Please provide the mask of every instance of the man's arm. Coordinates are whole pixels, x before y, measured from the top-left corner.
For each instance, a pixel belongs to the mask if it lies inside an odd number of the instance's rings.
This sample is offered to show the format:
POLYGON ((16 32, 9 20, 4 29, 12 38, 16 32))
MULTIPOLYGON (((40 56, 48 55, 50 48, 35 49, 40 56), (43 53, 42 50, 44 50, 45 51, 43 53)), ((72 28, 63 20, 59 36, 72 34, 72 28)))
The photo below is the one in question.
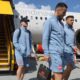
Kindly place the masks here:
POLYGON ((74 30, 74 37, 73 35, 74 38, 73 45, 70 44, 70 46, 71 46, 73 50, 77 48, 76 44, 77 46, 76 41, 76 35, 74 30))
POLYGON ((51 26, 50 21, 46 21, 44 24, 43 34, 42 43, 43 48, 44 52, 44 54, 48 56, 49 54, 49 42, 51 30, 51 26))

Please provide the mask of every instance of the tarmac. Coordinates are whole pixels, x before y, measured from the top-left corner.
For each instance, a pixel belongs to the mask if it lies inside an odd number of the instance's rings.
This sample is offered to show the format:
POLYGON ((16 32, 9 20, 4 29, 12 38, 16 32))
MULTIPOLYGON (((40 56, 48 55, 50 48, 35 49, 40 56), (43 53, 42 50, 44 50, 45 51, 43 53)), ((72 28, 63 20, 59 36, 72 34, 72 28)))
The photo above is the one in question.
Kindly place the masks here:
MULTIPOLYGON (((31 71, 26 72, 24 79, 25 80, 38 80, 36 79, 37 75, 37 72, 40 65, 40 64, 44 64, 44 65, 48 66, 48 63, 44 61, 38 61, 37 64, 37 66, 34 66, 32 71, 32 69, 29 70, 31 71)), ((80 80, 80 63, 79 61, 76 65, 76 67, 71 73, 69 80, 80 80)), ((5 74, 0 74, 0 80, 17 80, 16 77, 16 75, 7 74, 3 73, 5 74)))

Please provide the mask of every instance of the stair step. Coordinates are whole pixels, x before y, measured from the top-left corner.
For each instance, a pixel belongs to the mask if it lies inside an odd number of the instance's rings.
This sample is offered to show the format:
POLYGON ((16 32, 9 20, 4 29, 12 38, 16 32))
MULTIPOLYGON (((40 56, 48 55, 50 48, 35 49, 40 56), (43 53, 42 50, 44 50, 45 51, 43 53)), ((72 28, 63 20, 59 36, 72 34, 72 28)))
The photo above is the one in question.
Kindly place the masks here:
POLYGON ((1 37, 0 36, 0 41, 6 41, 6 39, 1 37))
POLYGON ((0 46, 0 50, 3 49, 7 49, 7 46, 0 46))
POLYGON ((6 47, 7 49, 7 45, 0 45, 0 48, 3 48, 1 47, 5 48, 6 47))
POLYGON ((0 58, 7 58, 8 56, 8 54, 0 54, 0 58))
POLYGON ((4 64, 2 63, 8 63, 8 60, 0 60, 0 63, 4 64))
POLYGON ((9 65, 8 61, 7 63, 0 63, 0 66, 5 65, 3 66, 9 65))
POLYGON ((8 62, 8 58, 0 58, 0 63, 7 63, 8 62))
POLYGON ((5 60, 4 61, 6 60, 7 62, 8 58, 0 58, 0 62, 1 61, 5 60))
POLYGON ((3 49, 8 47, 4 45, 0 45, 0 48, 4 48, 3 49))
POLYGON ((0 32, 0 36, 4 36, 6 35, 2 32, 0 32))
POLYGON ((0 68, 0 71, 9 71, 11 69, 9 68, 0 68))
POLYGON ((1 35, 0 33, 0 40, 1 38, 4 39, 6 38, 5 35, 1 35))
POLYGON ((8 68, 10 66, 8 65, 0 65, 0 68, 8 68))
POLYGON ((0 48, 4 48, 3 49, 8 47, 4 45, 0 45, 0 48))
POLYGON ((3 32, 1 28, 0 29, 0 34, 4 34, 4 30, 3 32))
POLYGON ((6 44, 5 40, 4 42, 0 42, 0 45, 6 45, 6 44))
MULTIPOLYGON (((4 49, 0 49, 0 51, 6 51, 8 49, 6 49, 2 48, 4 49)), ((0 46, 1 46, 1 45, 0 44, 0 46)))
POLYGON ((0 47, 4 47, 2 46, 7 47, 6 43, 4 44, 5 43, 2 44, 1 42, 0 47))
POLYGON ((0 51, 0 55, 2 53, 7 53, 7 51, 0 51))
POLYGON ((4 47, 2 46, 7 47, 7 44, 3 45, 0 45, 0 47, 4 47))
POLYGON ((0 50, 0 55, 8 55, 7 51, 6 51, 1 52, 0 50))
POLYGON ((0 55, 7 55, 7 53, 0 53, 0 55))
POLYGON ((6 53, 8 51, 6 50, 0 50, 0 53, 6 53))
POLYGON ((0 35, 0 39, 5 39, 5 36, 3 34, 1 37, 0 35))
POLYGON ((4 41, 3 42, 7 40, 4 39, 0 39, 0 42, 4 41))
POLYGON ((5 38, 4 34, 3 36, 0 36, 0 39, 5 39, 5 38))
POLYGON ((3 32, 1 29, 0 27, 0 34, 4 34, 4 30, 3 32))
POLYGON ((0 32, 0 36, 5 35, 3 32, 0 32))
POLYGON ((5 35, 4 33, 0 31, 0 36, 5 35))

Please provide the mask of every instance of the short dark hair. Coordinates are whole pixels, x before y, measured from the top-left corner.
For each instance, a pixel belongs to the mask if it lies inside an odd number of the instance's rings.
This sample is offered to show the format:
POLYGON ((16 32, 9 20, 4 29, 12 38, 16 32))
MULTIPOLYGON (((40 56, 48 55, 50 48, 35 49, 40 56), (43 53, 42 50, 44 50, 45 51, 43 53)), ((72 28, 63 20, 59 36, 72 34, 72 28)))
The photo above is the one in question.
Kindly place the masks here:
POLYGON ((59 7, 63 7, 68 8, 68 7, 65 3, 61 2, 57 4, 55 8, 56 9, 59 7))
POLYGON ((72 15, 70 15, 66 17, 66 21, 68 18, 74 18, 74 16, 72 15))
POLYGON ((20 24, 22 22, 24 22, 26 23, 30 21, 27 16, 25 17, 21 16, 20 24))

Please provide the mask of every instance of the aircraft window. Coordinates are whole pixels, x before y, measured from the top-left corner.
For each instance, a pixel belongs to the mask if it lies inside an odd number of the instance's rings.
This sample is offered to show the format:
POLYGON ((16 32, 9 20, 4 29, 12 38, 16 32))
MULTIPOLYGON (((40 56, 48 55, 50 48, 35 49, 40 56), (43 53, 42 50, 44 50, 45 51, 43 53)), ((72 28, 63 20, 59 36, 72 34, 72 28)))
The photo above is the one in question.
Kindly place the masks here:
POLYGON ((47 17, 45 17, 45 20, 47 20, 47 17))
POLYGON ((39 17, 35 17, 36 21, 38 18, 39 17))
POLYGON ((39 18, 42 20, 42 17, 39 18))
POLYGON ((77 19, 75 19, 75 22, 77 22, 77 19))

